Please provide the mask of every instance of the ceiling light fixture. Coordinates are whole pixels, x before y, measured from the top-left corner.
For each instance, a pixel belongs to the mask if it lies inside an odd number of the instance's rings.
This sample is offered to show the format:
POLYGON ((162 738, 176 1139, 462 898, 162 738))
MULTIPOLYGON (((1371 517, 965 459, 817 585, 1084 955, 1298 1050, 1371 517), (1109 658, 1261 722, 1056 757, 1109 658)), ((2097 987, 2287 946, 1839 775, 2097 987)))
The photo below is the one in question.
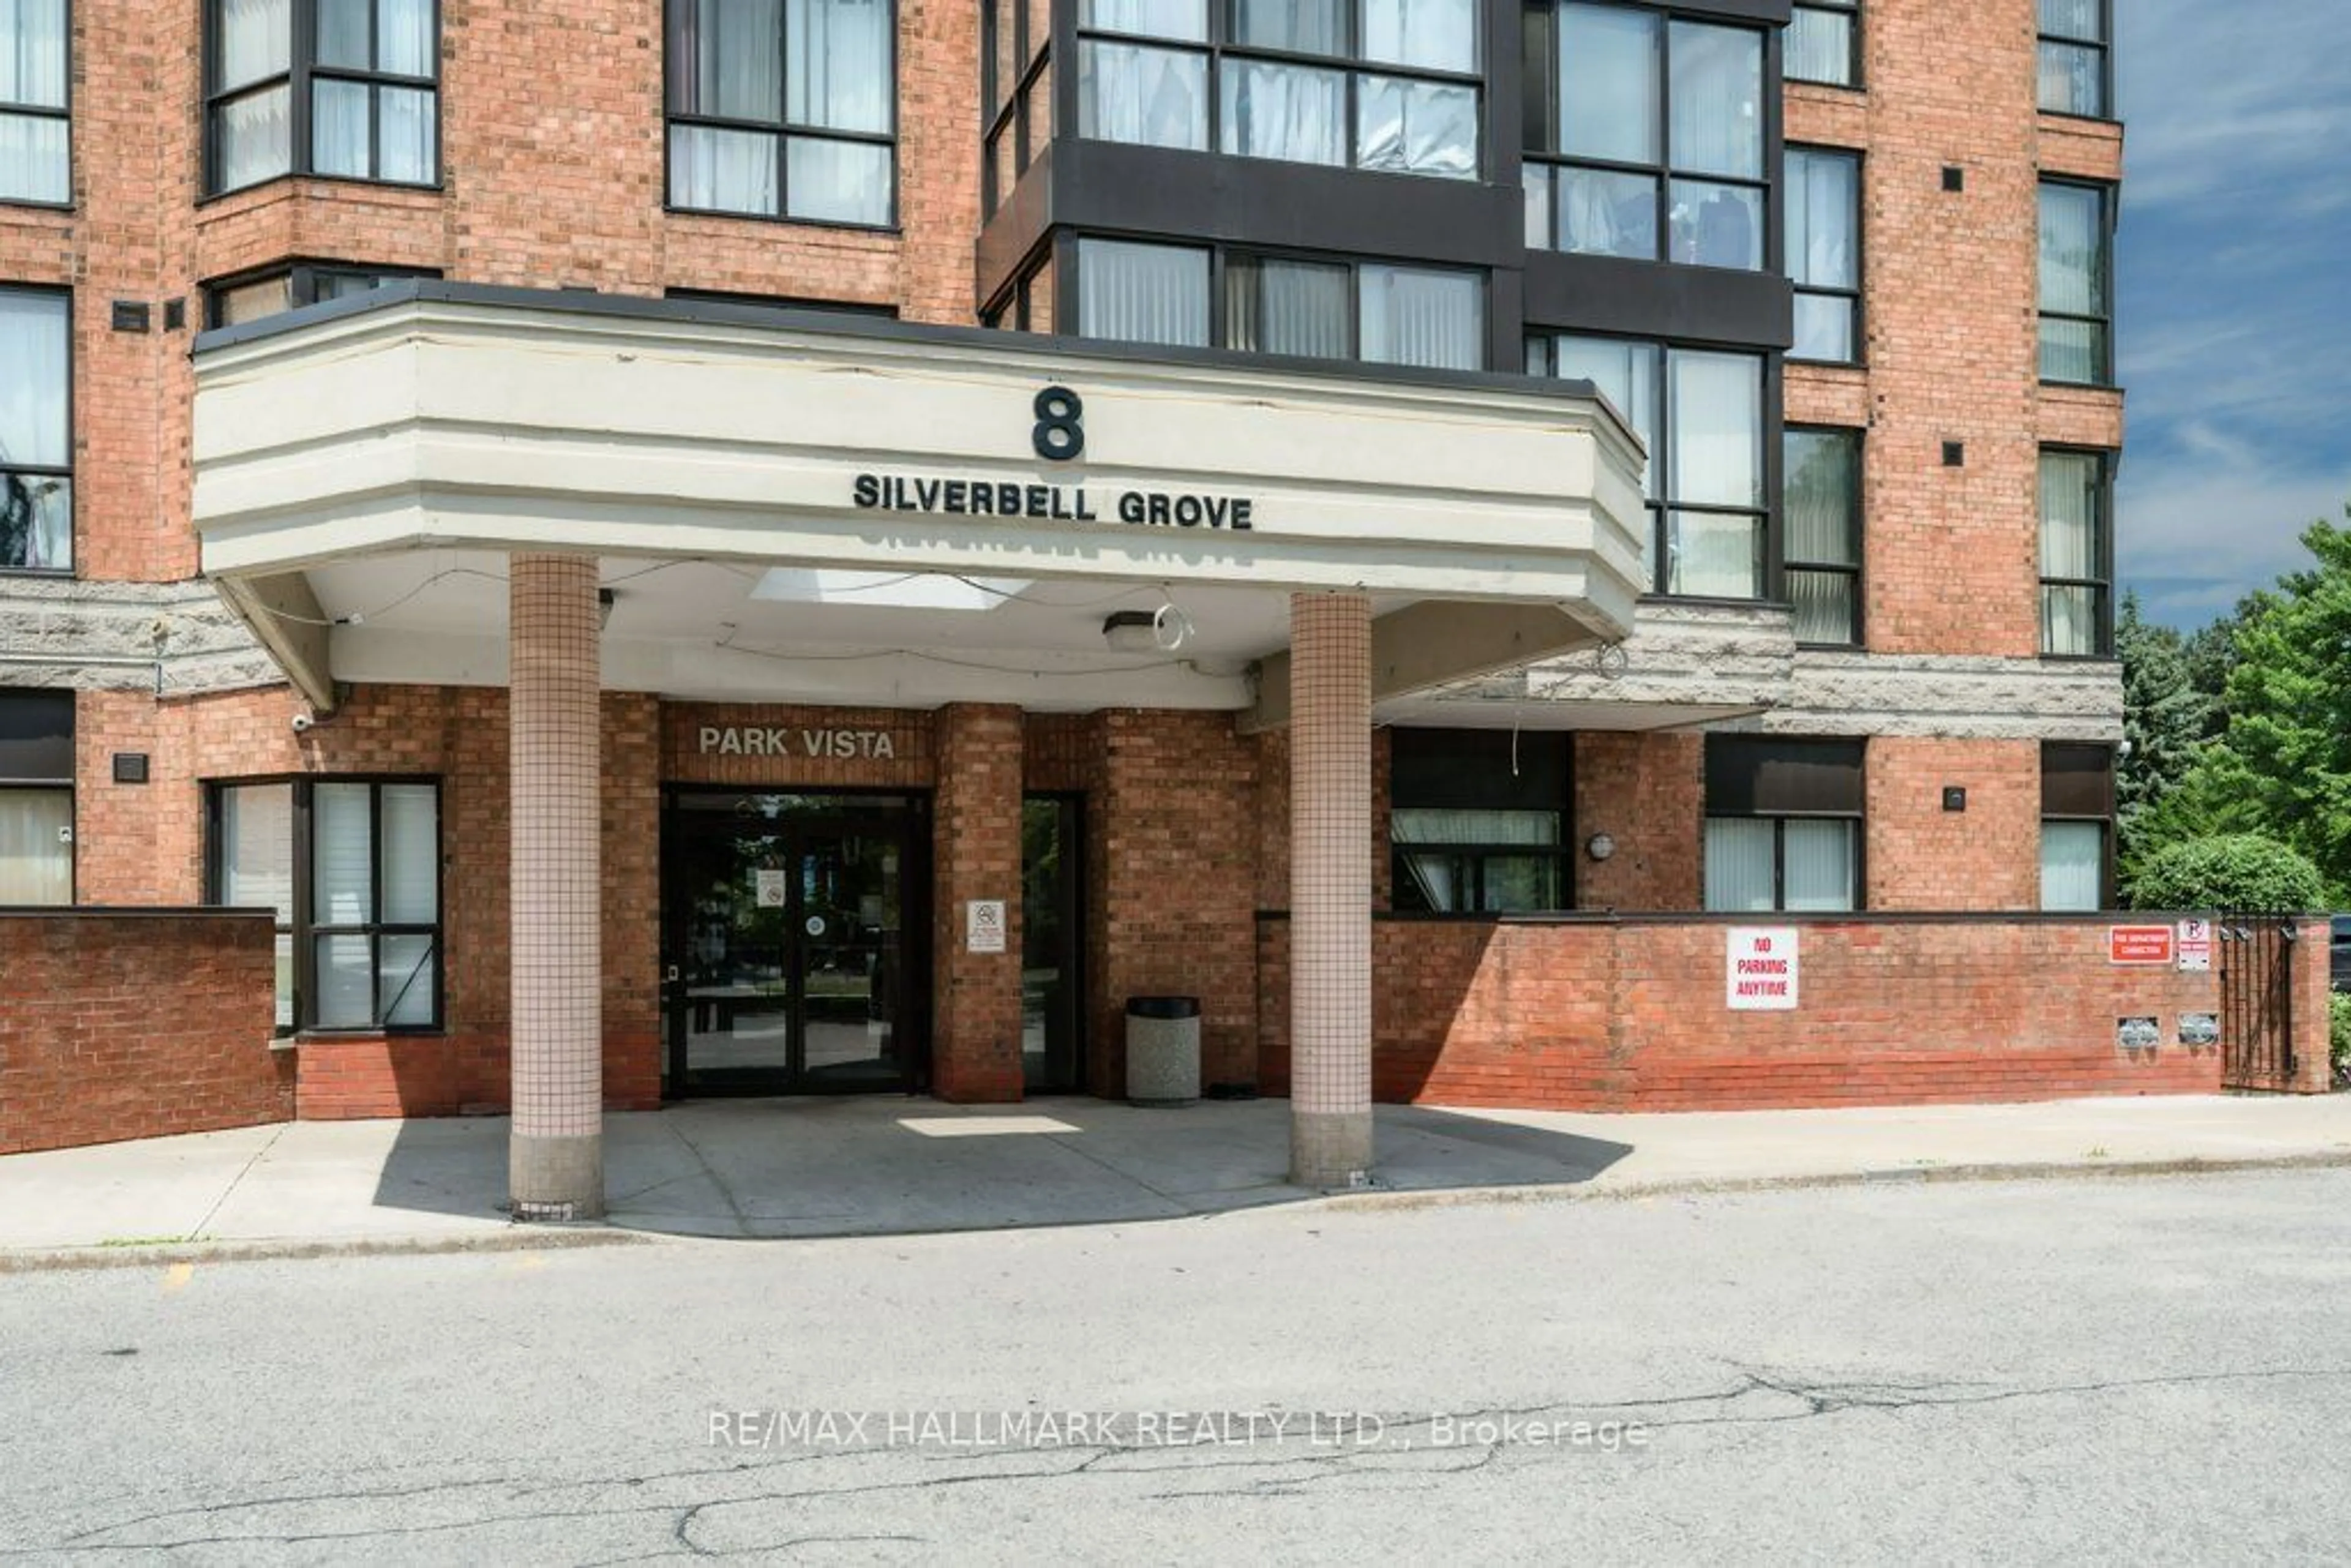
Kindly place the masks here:
POLYGON ((1196 630, 1189 616, 1171 601, 1152 612, 1128 610, 1113 612, 1103 621, 1102 634, 1109 647, 1115 652, 1130 653, 1169 653, 1180 650, 1191 641, 1196 630))

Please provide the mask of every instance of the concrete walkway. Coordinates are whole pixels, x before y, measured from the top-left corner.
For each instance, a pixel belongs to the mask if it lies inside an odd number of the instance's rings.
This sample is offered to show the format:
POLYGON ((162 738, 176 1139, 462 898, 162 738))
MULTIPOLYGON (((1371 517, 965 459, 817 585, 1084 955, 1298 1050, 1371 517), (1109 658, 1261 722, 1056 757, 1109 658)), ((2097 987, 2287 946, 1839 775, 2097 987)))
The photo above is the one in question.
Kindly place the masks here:
MULTIPOLYGON (((507 1124, 501 1118, 297 1124, 0 1158, 0 1270, 100 1250, 145 1259, 160 1245, 217 1251, 438 1248, 622 1239, 632 1233, 737 1239, 860 1235, 1176 1219, 1268 1204, 1326 1199, 1285 1184, 1288 1103, 1270 1101, 1146 1111, 1085 1098, 966 1108, 894 1097, 709 1102, 606 1119, 611 1226, 555 1231, 510 1226, 502 1214, 507 1124)), ((1349 1204, 1622 1195, 1723 1186, 2281 1163, 2351 1163, 2351 1095, 2321 1099, 2164 1098, 2010 1105, 1637 1115, 1381 1108, 1379 1190, 1326 1200, 1349 1204)))

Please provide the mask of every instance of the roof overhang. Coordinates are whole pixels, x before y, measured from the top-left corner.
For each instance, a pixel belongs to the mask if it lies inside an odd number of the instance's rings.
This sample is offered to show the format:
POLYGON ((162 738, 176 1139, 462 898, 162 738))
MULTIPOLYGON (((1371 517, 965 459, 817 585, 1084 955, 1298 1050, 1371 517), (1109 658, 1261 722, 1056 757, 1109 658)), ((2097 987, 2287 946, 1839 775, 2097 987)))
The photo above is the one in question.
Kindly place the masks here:
MULTIPOLYGON (((200 340, 194 421, 195 512, 205 569, 312 700, 329 704, 346 643, 365 646, 368 678, 403 678, 400 620, 379 617, 359 639, 360 580, 409 580, 419 555, 470 562, 517 551, 570 550, 603 558, 609 577, 678 563, 722 563, 752 579, 771 566, 1226 595, 1235 603, 1299 591, 1368 591, 1383 611, 1385 671, 1412 690, 1626 634, 1640 581, 1641 449, 1612 409, 1582 384, 1263 360, 784 312, 414 282, 200 340), (1042 455, 1040 397, 1050 388, 1082 402, 1083 455, 1066 462, 1042 455), (1448 606, 1517 606, 1484 618, 1448 606)), ((883 634, 831 607, 799 606, 790 626, 803 647, 883 634)), ((1102 651, 1098 631, 1033 617, 1039 664, 1102 651)), ((677 659, 607 648, 607 675, 664 690, 677 683, 677 659)), ((444 572, 401 602, 421 653, 411 679, 444 678, 423 650, 444 572)), ((1235 615, 1225 657, 1261 660, 1281 648, 1265 616, 1235 615)), ((1217 701, 1280 722, 1279 662, 1252 693, 1228 685, 1217 701)), ((962 646, 954 615, 888 631, 962 646)), ((693 629, 689 602, 643 622, 674 642, 693 629)))

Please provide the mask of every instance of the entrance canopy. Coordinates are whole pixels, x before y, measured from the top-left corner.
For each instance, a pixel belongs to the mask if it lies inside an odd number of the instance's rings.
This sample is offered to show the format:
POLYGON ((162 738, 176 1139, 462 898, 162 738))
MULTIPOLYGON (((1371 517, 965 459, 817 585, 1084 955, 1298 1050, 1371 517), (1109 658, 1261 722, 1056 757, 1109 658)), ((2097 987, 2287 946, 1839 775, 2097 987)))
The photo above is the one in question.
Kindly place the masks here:
POLYGON ((595 555, 609 595, 602 664, 606 686, 687 697, 905 704, 992 699, 1040 709, 1141 706, 1252 709, 1258 723, 1283 722, 1290 592, 1366 592, 1373 598, 1374 694, 1384 701, 1626 634, 1640 585, 1641 448, 1587 384, 1089 343, 807 312, 411 282, 203 337, 196 354, 195 510, 204 568, 314 704, 331 707, 338 680, 498 685, 507 680, 506 560, 515 551, 595 555))

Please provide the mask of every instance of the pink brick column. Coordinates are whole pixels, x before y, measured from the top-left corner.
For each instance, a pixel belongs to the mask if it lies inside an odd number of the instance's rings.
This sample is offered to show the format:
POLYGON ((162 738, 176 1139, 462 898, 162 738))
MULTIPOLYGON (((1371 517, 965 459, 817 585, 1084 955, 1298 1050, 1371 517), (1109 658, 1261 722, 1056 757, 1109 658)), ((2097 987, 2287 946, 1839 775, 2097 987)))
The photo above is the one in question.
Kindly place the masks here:
POLYGON ((1371 609, 1366 595, 1342 593, 1291 596, 1290 974, 1292 1182, 1311 1187, 1344 1187, 1369 1172, 1373 1159, 1371 1087, 1372 798, 1370 706, 1371 609))
POLYGON ((517 553, 510 563, 510 813, 512 1102, 510 1186, 515 1218, 556 1220, 591 1218, 602 1214, 600 861, 600 624, 597 561, 590 557, 517 553))

